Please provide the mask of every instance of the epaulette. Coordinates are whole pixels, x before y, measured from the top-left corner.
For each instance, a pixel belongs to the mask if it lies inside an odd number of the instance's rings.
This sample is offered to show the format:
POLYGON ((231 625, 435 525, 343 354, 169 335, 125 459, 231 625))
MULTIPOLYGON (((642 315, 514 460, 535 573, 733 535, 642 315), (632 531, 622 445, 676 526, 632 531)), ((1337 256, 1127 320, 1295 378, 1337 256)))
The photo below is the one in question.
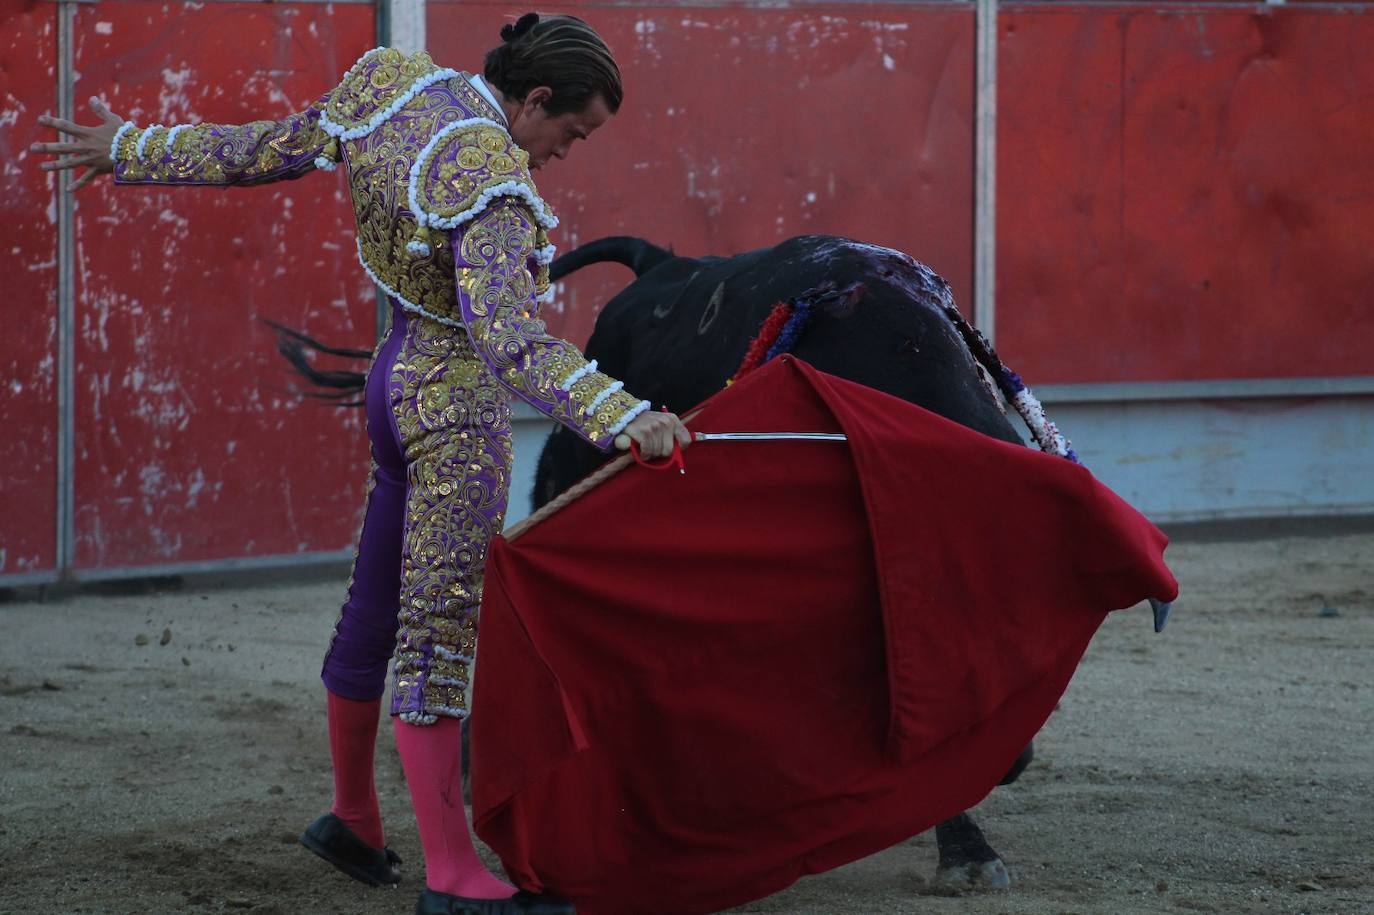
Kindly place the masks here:
POLYGON ((321 128, 333 139, 320 158, 333 162, 339 159, 338 142, 364 138, 403 107, 422 90, 433 83, 459 76, 457 71, 437 67, 425 51, 408 55, 396 49, 381 47, 367 52, 350 69, 329 96, 320 119, 321 128))
POLYGON ((408 187, 408 203, 418 222, 417 232, 407 247, 414 253, 425 254, 429 248, 429 228, 452 229, 480 214, 497 197, 518 197, 528 204, 539 227, 547 232, 559 223, 538 195, 528 167, 528 154, 518 146, 504 127, 486 118, 471 118, 445 125, 424 147, 412 165, 408 187))

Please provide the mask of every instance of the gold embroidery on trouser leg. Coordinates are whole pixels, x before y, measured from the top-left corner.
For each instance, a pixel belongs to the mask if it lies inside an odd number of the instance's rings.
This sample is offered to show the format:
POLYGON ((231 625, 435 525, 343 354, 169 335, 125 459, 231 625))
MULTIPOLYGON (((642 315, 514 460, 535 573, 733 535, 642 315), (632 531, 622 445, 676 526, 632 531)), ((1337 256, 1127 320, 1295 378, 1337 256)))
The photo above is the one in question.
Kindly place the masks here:
POLYGON ((420 318, 412 321, 391 376, 390 390, 408 474, 393 712, 412 722, 431 722, 439 715, 462 717, 468 713, 483 570, 490 541, 502 528, 509 484, 511 446, 508 403, 499 384, 471 354, 460 331, 420 318))

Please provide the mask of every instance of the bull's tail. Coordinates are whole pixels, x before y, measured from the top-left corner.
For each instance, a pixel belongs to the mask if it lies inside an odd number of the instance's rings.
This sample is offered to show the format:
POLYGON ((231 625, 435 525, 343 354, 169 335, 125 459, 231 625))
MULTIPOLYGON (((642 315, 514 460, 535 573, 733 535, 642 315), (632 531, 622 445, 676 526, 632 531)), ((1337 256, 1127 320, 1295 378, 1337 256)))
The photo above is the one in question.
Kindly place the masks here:
POLYGON ((674 256, 671 250, 662 248, 644 239, 630 236, 613 236, 590 242, 556 258, 550 268, 550 280, 556 281, 590 264, 610 261, 620 263, 632 269, 637 277, 674 256))
POLYGON ((363 392, 366 382, 366 373, 341 370, 318 370, 311 364, 308 352, 324 353, 351 359, 370 360, 371 352, 366 350, 334 347, 322 343, 300 332, 269 320, 262 319, 278 333, 277 348, 279 353, 289 361, 297 373, 304 377, 316 389, 304 391, 305 395, 333 402, 340 406, 364 406, 363 392))

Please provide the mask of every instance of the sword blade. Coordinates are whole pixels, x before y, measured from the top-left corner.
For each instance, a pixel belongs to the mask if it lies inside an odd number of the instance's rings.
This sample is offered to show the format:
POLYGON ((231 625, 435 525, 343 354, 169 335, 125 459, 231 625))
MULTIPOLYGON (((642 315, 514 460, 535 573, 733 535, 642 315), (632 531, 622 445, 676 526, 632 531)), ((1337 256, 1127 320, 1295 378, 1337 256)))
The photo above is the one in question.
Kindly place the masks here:
POLYGON ((847 441, 846 436, 842 433, 794 432, 706 433, 694 433, 694 441, 786 441, 790 440, 811 441, 847 441))

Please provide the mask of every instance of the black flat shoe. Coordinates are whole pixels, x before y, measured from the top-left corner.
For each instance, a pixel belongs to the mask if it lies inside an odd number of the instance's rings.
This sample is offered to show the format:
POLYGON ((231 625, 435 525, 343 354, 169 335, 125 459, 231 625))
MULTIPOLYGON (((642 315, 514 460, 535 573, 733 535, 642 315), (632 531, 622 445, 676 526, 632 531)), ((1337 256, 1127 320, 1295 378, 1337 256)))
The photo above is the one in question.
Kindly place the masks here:
POLYGON ((388 848, 378 849, 367 844, 346 826, 344 822, 332 813, 325 813, 315 820, 300 837, 301 844, 348 876, 372 886, 395 885, 401 881, 400 857, 388 848))
POLYGON ((575 915, 575 908, 571 903, 548 896, 532 894, 523 890, 506 899, 475 899, 447 894, 426 888, 418 900, 414 915, 575 915))

